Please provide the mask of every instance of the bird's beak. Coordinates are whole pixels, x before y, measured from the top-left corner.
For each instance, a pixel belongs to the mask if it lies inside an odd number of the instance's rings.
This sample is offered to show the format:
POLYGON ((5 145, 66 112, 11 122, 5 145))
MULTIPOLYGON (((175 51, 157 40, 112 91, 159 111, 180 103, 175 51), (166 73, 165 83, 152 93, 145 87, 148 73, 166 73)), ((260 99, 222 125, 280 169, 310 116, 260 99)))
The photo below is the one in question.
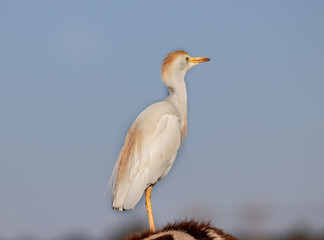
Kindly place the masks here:
POLYGON ((210 58, 200 57, 191 57, 187 60, 190 62, 197 64, 204 62, 210 61, 210 58))

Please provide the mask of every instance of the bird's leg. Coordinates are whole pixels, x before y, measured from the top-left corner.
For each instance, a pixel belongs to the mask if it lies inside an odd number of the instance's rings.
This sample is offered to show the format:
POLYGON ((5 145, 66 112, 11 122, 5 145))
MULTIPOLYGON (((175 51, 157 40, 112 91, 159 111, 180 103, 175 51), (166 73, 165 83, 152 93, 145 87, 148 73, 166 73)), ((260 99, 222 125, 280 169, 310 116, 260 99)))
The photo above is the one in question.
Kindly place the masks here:
POLYGON ((148 217, 150 229, 150 231, 153 233, 157 232, 156 231, 154 223, 152 208, 151 199, 151 192, 153 185, 150 185, 145 191, 145 195, 146 203, 145 201, 148 217))

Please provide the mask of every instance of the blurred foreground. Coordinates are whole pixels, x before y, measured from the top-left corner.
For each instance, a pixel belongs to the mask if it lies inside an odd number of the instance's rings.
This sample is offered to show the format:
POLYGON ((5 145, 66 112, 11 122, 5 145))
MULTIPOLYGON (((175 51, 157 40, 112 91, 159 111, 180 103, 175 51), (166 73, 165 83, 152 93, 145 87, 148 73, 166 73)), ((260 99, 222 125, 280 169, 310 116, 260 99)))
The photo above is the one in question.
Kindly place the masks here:
MULTIPOLYGON (((279 234, 275 234, 271 235, 259 232, 260 231, 251 231, 247 233, 242 234, 238 233, 229 233, 241 240, 324 240, 324 229, 320 232, 316 232, 312 231, 305 227, 300 227, 299 229, 295 229, 285 233, 279 234)), ((109 233, 105 236, 101 237, 93 237, 85 233, 71 233, 61 237, 53 238, 53 240, 119 240, 133 233, 139 233, 148 229, 145 222, 139 222, 134 224, 129 224, 124 227, 123 230, 117 230, 113 232, 109 233)), ((41 240, 38 238, 34 238, 30 236, 22 237, 11 239, 5 239, 0 236, 0 240, 41 240)), ((226 230, 222 229, 226 232, 226 230)))
MULTIPOLYGON (((236 209, 231 208, 232 213, 219 211, 211 205, 201 206, 192 205, 187 208, 184 208, 180 218, 176 217, 172 221, 164 220, 160 216, 159 221, 162 225, 157 224, 157 230, 162 229, 168 224, 177 221, 185 221, 191 219, 200 222, 205 222, 211 219, 211 226, 222 230, 226 233, 231 235, 241 240, 324 240, 324 207, 322 203, 296 204, 289 203, 284 205, 248 204, 244 204, 236 209)), ((105 231, 95 235, 90 229, 65 231, 56 235, 45 234, 41 237, 30 234, 17 234, 16 236, 6 237, 0 232, 0 240, 119 240, 135 233, 139 234, 148 230, 148 223, 146 218, 146 214, 129 215, 117 214, 114 221, 108 221, 104 227, 105 231)))

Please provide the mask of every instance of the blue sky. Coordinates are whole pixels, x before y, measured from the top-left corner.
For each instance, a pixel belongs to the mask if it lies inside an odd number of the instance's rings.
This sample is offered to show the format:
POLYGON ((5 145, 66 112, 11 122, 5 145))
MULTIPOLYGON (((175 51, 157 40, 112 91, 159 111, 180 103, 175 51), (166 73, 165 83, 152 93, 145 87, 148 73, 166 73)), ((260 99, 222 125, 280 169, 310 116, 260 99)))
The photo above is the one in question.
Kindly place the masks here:
POLYGON ((28 235, 44 238, 57 237, 69 232, 80 231, 99 236, 115 230, 124 224, 146 220, 144 201, 140 201, 134 211, 118 213, 100 202, 129 125, 146 106, 167 96, 167 91, 160 78, 159 69, 166 54, 180 48, 193 56, 210 57, 213 61, 196 66, 187 74, 188 102, 188 134, 170 174, 153 189, 153 208, 157 226, 161 227, 169 221, 186 217, 212 219, 214 224, 229 232, 245 231, 250 227, 241 211, 258 208, 265 209, 264 220, 259 227, 263 231, 283 231, 302 223, 314 229, 323 228, 324 204, 324 107, 324 2, 318 1, 218 1, 0 1, 0 193, 0 237, 16 237, 28 235))

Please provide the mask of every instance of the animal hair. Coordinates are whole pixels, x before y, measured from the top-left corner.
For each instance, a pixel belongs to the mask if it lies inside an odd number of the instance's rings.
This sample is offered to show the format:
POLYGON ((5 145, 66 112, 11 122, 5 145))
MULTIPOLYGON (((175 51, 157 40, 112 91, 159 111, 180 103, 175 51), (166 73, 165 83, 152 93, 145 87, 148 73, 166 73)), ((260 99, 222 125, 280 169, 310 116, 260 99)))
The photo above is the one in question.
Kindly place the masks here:
POLYGON ((188 221, 179 221, 172 223, 167 224, 165 227, 155 233, 150 233, 152 232, 147 231, 140 233, 136 233, 128 236, 121 240, 181 240, 238 240, 234 236, 224 233, 221 229, 215 228, 211 226, 210 222, 198 222, 194 220, 190 220, 188 221))

